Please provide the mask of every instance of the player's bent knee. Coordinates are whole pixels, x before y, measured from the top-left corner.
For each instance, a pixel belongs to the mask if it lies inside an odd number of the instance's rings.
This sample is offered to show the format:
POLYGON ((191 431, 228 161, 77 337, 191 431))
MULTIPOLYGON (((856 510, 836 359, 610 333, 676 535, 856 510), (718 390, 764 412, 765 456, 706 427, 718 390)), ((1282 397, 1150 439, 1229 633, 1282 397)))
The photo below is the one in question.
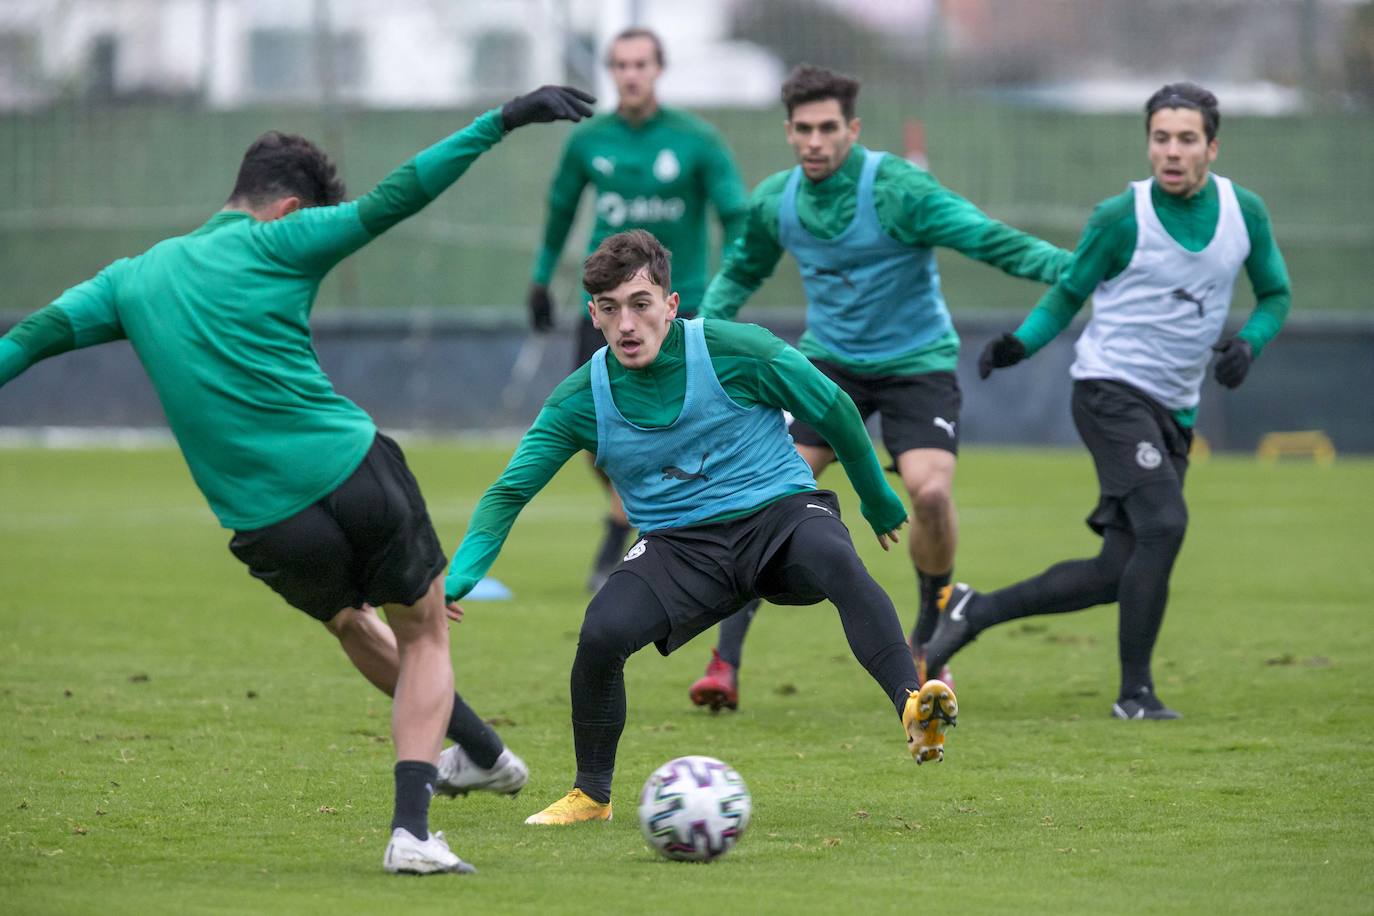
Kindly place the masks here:
POLYGON ((398 643, 404 644, 427 640, 448 643, 448 621, 441 595, 436 596, 431 592, 414 605, 388 605, 386 609, 387 622, 395 634, 398 643))
POLYGON ((1102 553, 1093 559, 1093 569, 1096 579, 1094 585, 1099 592, 1111 591, 1111 596, 1105 601, 1115 601, 1115 591, 1124 573, 1129 558, 1129 554, 1122 556, 1112 554, 1102 553))
POLYGON ((942 520, 948 513, 952 504, 952 496, 949 488, 943 481, 922 483, 911 494, 913 507, 918 517, 924 520, 942 520))
POLYGON ((633 635, 619 628, 585 623, 579 635, 577 654, 579 663, 588 663, 597 664, 624 661, 635 649, 633 635))
POLYGON ((1144 487, 1127 497, 1126 507, 1135 537, 1139 541, 1177 545, 1182 544, 1188 524, 1188 511, 1181 493, 1176 486, 1172 487, 1159 486, 1155 487, 1144 487))

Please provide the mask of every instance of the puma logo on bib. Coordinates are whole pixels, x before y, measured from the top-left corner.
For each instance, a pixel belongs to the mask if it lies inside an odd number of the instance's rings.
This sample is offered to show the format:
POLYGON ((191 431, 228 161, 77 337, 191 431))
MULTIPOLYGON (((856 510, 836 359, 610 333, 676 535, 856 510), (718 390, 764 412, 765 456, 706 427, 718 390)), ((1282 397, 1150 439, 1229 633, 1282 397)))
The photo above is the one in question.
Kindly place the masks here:
POLYGON ((675 479, 684 481, 697 480, 709 481, 710 477, 703 473, 705 461, 709 456, 709 452, 703 454, 699 468, 697 472, 687 472, 673 464, 662 468, 663 480, 675 479))
POLYGON ((1160 466, 1162 459, 1161 451, 1149 441, 1143 441, 1138 444, 1136 454, 1136 463, 1145 470, 1152 470, 1160 466))
POLYGON ((647 543, 645 539, 640 539, 633 545, 622 560, 627 562, 635 559, 644 554, 647 549, 647 543))

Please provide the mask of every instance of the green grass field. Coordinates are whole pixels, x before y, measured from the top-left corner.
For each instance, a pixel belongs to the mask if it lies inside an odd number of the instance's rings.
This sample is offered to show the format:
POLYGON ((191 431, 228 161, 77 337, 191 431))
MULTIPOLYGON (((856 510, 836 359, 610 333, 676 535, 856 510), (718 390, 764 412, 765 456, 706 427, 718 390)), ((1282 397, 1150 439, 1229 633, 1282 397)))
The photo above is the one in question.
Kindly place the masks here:
MULTIPOLYGON (((532 766, 532 782, 519 798, 437 799, 431 820, 481 872, 472 878, 395 879, 380 870, 392 795, 387 702, 363 683, 325 633, 245 574, 173 451, 14 451, 0 451, 0 907, 7 913, 365 912, 576 913, 861 912, 1369 912, 1374 895, 1374 776, 1370 532, 1374 462, 1344 461, 1329 469, 1219 457, 1197 465, 1188 481, 1192 518, 1156 660, 1160 694, 1187 717, 1179 723, 1120 723, 1106 717, 1116 686, 1114 610, 1027 621, 990 632, 955 661, 963 715, 941 766, 912 766, 888 702, 849 655, 830 606, 763 609, 745 655, 742 711, 714 718, 687 705, 686 689, 706 661, 707 637, 666 660, 646 651, 628 664, 629 720, 620 750, 614 822, 562 830, 524 827, 522 819, 565 791, 573 774, 567 679, 585 597, 579 590, 597 532, 598 492, 581 462, 566 469, 523 516, 494 572, 516 591, 514 602, 473 604, 453 635, 458 686, 532 766), (719 863, 692 866, 658 860, 640 838, 634 804, 641 782, 658 763, 685 753, 714 754, 737 766, 753 790, 754 818, 739 848, 719 863)), ((1081 520, 1096 496, 1085 453, 970 450, 960 462, 961 579, 994 587, 1096 546, 1081 520)), ((415 443, 408 449, 445 542, 452 546, 480 490, 500 471, 508 449, 415 443)), ((885 555, 865 536, 860 549, 909 622, 916 592, 904 557, 885 555)), ((848 485, 836 477, 850 516, 858 518, 848 485)))

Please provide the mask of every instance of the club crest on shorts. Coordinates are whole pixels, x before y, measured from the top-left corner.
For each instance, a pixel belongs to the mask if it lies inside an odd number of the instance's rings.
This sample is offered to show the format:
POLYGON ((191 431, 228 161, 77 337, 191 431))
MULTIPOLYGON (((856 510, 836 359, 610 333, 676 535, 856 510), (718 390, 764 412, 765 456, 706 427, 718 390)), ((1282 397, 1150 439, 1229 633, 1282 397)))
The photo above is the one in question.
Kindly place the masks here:
POLYGON ((647 548, 647 544, 646 540, 641 538, 633 545, 622 560, 627 562, 635 559, 644 554, 647 548))
POLYGON ((1155 445, 1148 441, 1141 441, 1137 447, 1135 459, 1137 464, 1145 470, 1152 470, 1160 466, 1162 459, 1161 453, 1155 445))

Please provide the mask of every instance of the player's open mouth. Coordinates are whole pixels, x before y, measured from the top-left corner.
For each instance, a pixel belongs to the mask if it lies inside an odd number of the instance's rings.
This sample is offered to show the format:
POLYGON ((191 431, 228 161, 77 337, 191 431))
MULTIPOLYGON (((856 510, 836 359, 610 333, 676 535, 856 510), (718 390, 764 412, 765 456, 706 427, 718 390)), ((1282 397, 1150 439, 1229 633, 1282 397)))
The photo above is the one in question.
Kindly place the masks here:
POLYGON ((620 342, 620 349, 627 354, 633 354, 637 352, 641 346, 641 342, 634 339, 622 339, 620 342))

